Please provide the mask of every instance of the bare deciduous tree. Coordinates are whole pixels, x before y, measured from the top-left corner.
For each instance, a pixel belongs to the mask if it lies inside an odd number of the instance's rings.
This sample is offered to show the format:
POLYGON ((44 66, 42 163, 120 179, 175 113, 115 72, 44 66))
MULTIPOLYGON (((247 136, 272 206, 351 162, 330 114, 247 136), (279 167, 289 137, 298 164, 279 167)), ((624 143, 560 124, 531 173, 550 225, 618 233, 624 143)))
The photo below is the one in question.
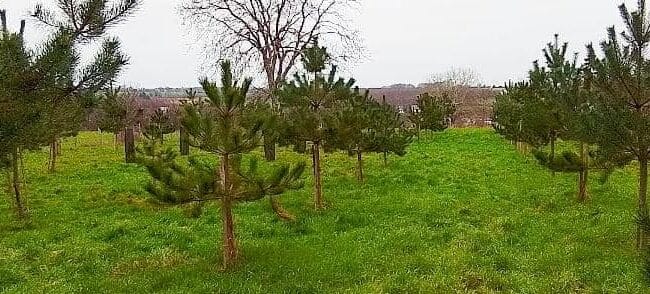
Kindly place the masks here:
POLYGON ((432 75, 430 79, 430 83, 450 87, 466 87, 477 86, 481 83, 481 79, 480 75, 470 68, 466 68, 454 67, 442 73, 432 75))
MULTIPOLYGON (((270 95, 293 72, 304 49, 318 39, 320 43, 328 46, 328 50, 334 57, 344 61, 358 58, 363 48, 357 31, 353 29, 348 18, 349 13, 356 7, 358 0, 186 0, 181 10, 186 22, 198 35, 205 45, 206 53, 217 60, 230 59, 239 64, 247 65, 249 70, 264 74, 270 95)), ((275 98, 270 100, 275 104, 275 98)))

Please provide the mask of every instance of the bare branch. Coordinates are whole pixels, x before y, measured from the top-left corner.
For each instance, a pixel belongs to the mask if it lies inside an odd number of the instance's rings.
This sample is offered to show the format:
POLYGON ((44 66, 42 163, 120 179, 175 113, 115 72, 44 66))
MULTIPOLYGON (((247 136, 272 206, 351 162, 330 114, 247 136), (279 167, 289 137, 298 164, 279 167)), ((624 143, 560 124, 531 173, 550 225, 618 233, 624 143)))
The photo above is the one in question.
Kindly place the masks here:
POLYGON ((239 62, 248 62, 248 72, 264 73, 269 89, 274 89, 290 75, 295 69, 303 50, 317 39, 323 44, 327 45, 329 50, 334 56, 346 61, 353 60, 364 54, 358 32, 353 29, 346 16, 358 2, 354 0, 186 0, 181 9, 186 24, 192 29, 203 44, 209 57, 214 58, 213 63, 227 58, 239 62))

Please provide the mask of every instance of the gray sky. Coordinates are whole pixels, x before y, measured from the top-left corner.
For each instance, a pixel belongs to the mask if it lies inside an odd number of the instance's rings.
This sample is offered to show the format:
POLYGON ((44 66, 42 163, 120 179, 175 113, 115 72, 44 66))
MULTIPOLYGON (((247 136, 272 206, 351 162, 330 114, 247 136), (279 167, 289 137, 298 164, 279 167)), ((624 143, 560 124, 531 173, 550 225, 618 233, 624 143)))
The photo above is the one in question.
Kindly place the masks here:
MULTIPOLYGON (((606 27, 621 23, 617 8, 622 0, 392 0, 365 0, 355 21, 365 41, 369 57, 350 69, 347 74, 354 76, 362 87, 374 87, 400 83, 423 83, 433 74, 443 72, 452 67, 471 68, 480 75, 484 83, 502 85, 507 79, 523 79, 533 60, 541 58, 541 49, 559 32, 562 39, 570 42, 571 51, 584 52, 584 45, 590 42, 598 42, 604 38, 606 27)), ((202 55, 199 49, 192 45, 192 40, 183 29, 176 9, 180 2, 176 0, 143 0, 144 4, 134 17, 111 32, 123 41, 124 49, 131 58, 131 63, 119 78, 121 83, 136 87, 173 87, 196 86, 197 77, 203 74, 200 69, 202 55)), ((17 28, 19 19, 24 18, 36 3, 52 3, 54 0, 0 0, 0 9, 8 9, 10 27, 17 28)), ((43 36, 43 29, 30 24, 27 31, 27 38, 33 42, 43 36)), ((627 0, 630 8, 636 1, 627 0)))

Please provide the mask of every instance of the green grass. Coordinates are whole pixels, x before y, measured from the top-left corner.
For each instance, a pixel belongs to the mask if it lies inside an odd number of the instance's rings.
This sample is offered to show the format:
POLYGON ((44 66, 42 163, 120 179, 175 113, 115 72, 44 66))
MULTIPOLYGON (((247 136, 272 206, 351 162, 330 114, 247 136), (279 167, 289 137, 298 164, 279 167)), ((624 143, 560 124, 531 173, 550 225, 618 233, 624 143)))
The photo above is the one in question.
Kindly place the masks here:
MULTIPOLYGON (((591 202, 583 206, 575 202, 576 176, 559 174, 555 177, 489 130, 455 130, 428 136, 413 144, 405 158, 392 158, 385 168, 379 156, 367 156, 367 182, 360 186, 354 179, 354 161, 343 154, 325 155, 325 195, 330 209, 320 214, 312 211, 310 178, 303 190, 287 194, 282 201, 300 219, 290 225, 275 219, 267 201, 241 205, 236 210, 237 232, 244 262, 233 272, 220 272, 220 219, 218 205, 209 206, 200 219, 185 218, 183 208, 154 205, 144 190, 148 174, 140 167, 121 163, 122 154, 113 150, 111 137, 88 133, 65 142, 58 173, 46 173, 47 152, 29 154, 26 161, 27 193, 31 223, 15 222, 7 194, 0 201, 0 292, 19 293, 119 292, 124 293, 410 293, 489 292, 542 293, 641 293, 650 291, 643 283, 633 239, 636 182, 634 169, 616 172, 610 182, 601 186, 595 179, 590 183, 591 202)), ((280 161, 294 162, 308 157, 284 151, 279 154, 280 161)))

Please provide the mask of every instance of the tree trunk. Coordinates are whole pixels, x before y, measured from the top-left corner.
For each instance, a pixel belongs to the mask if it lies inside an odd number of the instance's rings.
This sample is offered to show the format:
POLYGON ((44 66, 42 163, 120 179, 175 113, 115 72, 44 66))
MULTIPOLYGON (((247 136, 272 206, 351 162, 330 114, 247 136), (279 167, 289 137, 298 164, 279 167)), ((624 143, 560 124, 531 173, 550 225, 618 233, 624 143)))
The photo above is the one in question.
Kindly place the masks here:
POLYGON ((5 186, 6 190, 6 194, 9 195, 13 194, 13 182, 12 171, 8 169, 7 171, 6 169, 6 184, 5 186))
POLYGON ((189 137, 189 136, 184 127, 180 127, 180 152, 182 156, 188 156, 190 152, 189 137))
POLYGON ((232 210, 233 202, 230 179, 230 166, 229 155, 222 156, 220 169, 221 187, 223 190, 222 206, 221 206, 223 226, 223 267, 225 271, 231 268, 236 264, 238 257, 238 253, 234 228, 234 222, 232 210))
MULTIPOLYGON (((293 215, 284 208, 277 197, 269 197, 269 199, 272 209, 278 218, 284 221, 293 221, 297 218, 293 215)), ((264 136, 264 149, 265 159, 270 162, 277 160, 276 153, 276 141, 272 140, 270 136, 264 136)))
POLYGON ((320 142, 314 142, 313 147, 312 145, 313 160, 314 182, 315 188, 314 201, 316 210, 320 210, 324 209, 324 203, 322 193, 322 181, 321 177, 320 154, 320 142))
MULTIPOLYGON (((648 180, 648 160, 647 156, 643 156, 639 158, 639 179, 638 212, 640 218, 642 219, 648 217, 648 210, 646 200, 647 196, 648 180)), ((646 245, 646 233, 640 224, 638 224, 637 241, 637 249, 645 249, 646 245)))
POLYGON ((551 150, 550 157, 551 162, 554 162, 555 156, 556 144, 556 140, 554 136, 552 136, 550 142, 550 146, 551 150))
POLYGON ((59 144, 57 139, 54 139, 50 144, 50 155, 48 171, 53 174, 56 170, 57 159, 59 154, 59 144))
POLYGON ((135 139, 133 126, 125 128, 124 136, 125 154, 125 162, 128 163, 134 163, 136 160, 135 139))
POLYGON ((388 166, 388 152, 383 152, 383 159, 385 167, 387 164, 388 166))
POLYGON ((278 198, 274 196, 270 196, 269 199, 272 208, 274 212, 278 218, 284 221, 295 221, 296 217, 285 209, 280 203, 278 198))
POLYGON ((119 148, 119 133, 115 133, 114 136, 114 148, 117 152, 119 148))
POLYGON ((578 201, 583 202, 587 201, 588 197, 587 184, 588 186, 589 163, 588 146, 584 143, 582 141, 580 145, 581 153, 582 169, 579 174, 579 186, 578 201))
POLYGON ((18 149, 14 149, 12 153, 12 183, 17 214, 19 218, 23 219, 26 215, 26 212, 21 193, 21 183, 20 178, 21 178, 19 165, 21 161, 19 157, 19 153, 18 149))
MULTIPOLYGON (((550 160, 551 164, 555 164, 556 141, 556 139, 555 135, 552 135, 550 141, 550 149, 551 147, 550 160)), ((552 171, 552 175, 555 176, 557 172, 553 171, 552 171)))
POLYGON ((264 136, 264 149, 265 159, 268 161, 275 161, 276 159, 276 142, 269 136, 264 136))
POLYGON ((362 153, 360 149, 358 149, 357 152, 357 178, 359 182, 363 182, 364 181, 363 164, 362 153))

